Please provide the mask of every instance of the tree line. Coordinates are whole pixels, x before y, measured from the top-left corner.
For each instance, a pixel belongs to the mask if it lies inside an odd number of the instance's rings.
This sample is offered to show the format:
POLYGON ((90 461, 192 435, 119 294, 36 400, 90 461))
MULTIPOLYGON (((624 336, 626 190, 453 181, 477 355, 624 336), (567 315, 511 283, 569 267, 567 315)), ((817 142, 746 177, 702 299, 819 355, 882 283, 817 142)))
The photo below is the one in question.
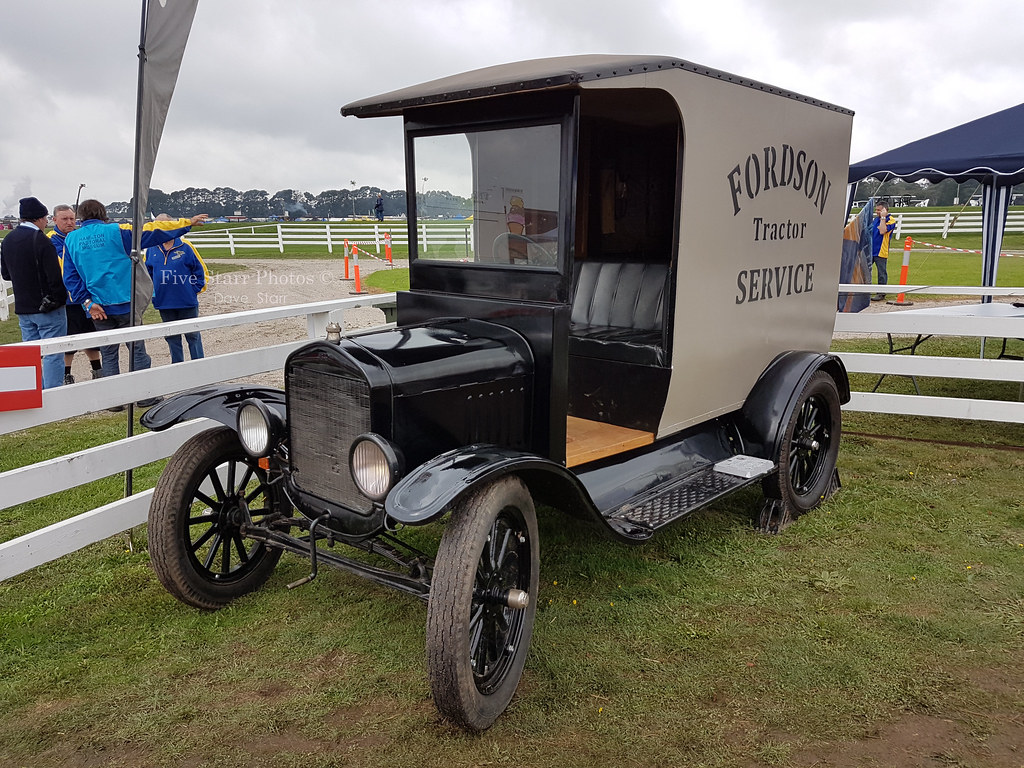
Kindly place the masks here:
MULTIPOLYGON (((228 187, 209 189, 192 187, 172 192, 151 189, 149 197, 149 213, 156 215, 164 213, 174 216, 188 216, 198 212, 208 213, 212 217, 240 215, 252 219, 279 217, 294 219, 303 218, 341 218, 349 216, 373 216, 378 193, 382 195, 385 216, 405 216, 408 210, 405 190, 386 190, 376 187, 364 186, 358 189, 327 190, 315 195, 309 192, 287 189, 271 194, 264 190, 239 191, 228 187)), ((445 218, 467 215, 473 211, 471 201, 442 190, 431 190, 420 194, 419 216, 445 218)), ((113 218, 129 218, 132 214, 132 201, 119 201, 107 205, 108 214, 113 218)))

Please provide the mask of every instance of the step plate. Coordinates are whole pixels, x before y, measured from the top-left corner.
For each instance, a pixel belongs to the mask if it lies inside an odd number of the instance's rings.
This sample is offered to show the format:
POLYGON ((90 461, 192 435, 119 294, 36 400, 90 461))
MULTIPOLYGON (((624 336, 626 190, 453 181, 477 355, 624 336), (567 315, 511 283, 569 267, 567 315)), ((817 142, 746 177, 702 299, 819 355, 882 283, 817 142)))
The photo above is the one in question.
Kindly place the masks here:
POLYGON ((761 475, 749 478, 716 472, 713 465, 709 465, 680 480, 663 487, 651 496, 628 503, 605 516, 609 519, 651 530, 658 529, 684 516, 741 487, 755 482, 761 475))

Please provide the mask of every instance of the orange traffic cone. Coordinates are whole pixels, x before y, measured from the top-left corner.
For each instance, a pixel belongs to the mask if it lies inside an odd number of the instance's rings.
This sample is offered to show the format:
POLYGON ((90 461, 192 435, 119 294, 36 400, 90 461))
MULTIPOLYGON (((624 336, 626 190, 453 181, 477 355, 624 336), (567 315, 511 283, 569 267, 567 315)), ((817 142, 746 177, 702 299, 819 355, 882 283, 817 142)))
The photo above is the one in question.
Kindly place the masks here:
MULTIPOLYGON (((907 283, 909 268, 909 261, 912 244, 912 238, 908 236, 905 241, 903 260, 900 277, 900 285, 904 287, 907 283)), ((901 291, 895 301, 888 301, 887 304, 899 306, 912 306, 914 302, 905 300, 905 293, 901 291)))

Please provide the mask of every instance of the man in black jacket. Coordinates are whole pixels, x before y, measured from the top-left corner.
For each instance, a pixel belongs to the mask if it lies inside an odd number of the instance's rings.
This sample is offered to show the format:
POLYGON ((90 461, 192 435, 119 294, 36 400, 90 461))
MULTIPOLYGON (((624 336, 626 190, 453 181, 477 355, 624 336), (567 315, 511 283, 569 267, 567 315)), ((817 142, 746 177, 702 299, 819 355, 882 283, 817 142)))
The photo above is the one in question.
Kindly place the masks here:
MULTIPOLYGON (((66 336, 67 331, 66 316, 64 308, 67 296, 56 251, 51 241, 44 233, 48 219, 48 209, 35 197, 27 197, 19 200, 21 224, 0 242, 0 276, 12 283, 15 301, 14 306, 18 318, 23 342, 66 336)), ((63 383, 63 354, 44 355, 42 363, 43 389, 59 386, 63 383)))

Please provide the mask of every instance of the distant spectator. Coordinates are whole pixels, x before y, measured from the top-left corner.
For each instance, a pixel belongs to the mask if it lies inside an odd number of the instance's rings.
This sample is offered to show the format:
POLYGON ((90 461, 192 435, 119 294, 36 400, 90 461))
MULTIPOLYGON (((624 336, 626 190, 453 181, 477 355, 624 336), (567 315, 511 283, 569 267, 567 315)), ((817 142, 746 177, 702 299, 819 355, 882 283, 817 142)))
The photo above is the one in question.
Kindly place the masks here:
POLYGON ((376 201, 374 207, 376 218, 379 222, 384 220, 384 204, 382 194, 378 193, 376 201))
MULTIPOLYGON (((19 200, 21 224, 0 242, 0 276, 12 284, 22 341, 35 341, 64 336, 67 332, 67 322, 64 307, 67 294, 61 275, 61 268, 54 245, 44 233, 48 220, 48 210, 36 197, 26 197, 19 200)), ((42 360, 42 385, 44 389, 60 386, 63 382, 63 354, 45 355, 42 360)))
MULTIPOLYGON (((207 280, 207 270, 197 250, 188 240, 176 239, 148 249, 146 253, 146 265, 154 284, 154 305, 164 322, 199 317, 198 296, 205 288, 207 280)), ((195 360, 204 357, 201 334, 197 331, 184 334, 188 346, 190 359, 195 360)), ((165 336, 168 345, 172 363, 183 362, 184 356, 181 335, 165 336)), ((171 220, 166 214, 162 214, 157 221, 171 220)))
MULTIPOLYGON (((896 220, 889 215, 888 205, 883 202, 876 205, 875 216, 871 226, 872 242, 872 261, 877 270, 877 284, 882 285, 887 285, 887 260, 891 235, 896 225, 896 220)), ((884 300, 886 296, 885 292, 872 296, 871 301, 884 300)))
MULTIPOLYGON (((130 316, 133 262, 130 257, 132 242, 132 231, 109 222, 105 207, 97 200, 90 199, 82 202, 78 212, 83 225, 66 237, 65 280, 72 298, 83 306, 99 330, 110 330, 131 325, 130 316)), ((170 241, 187 233, 192 225, 203 223, 208 218, 206 213, 192 217, 190 226, 167 230, 146 228, 141 234, 141 247, 145 249, 170 241)), ((120 374, 117 344, 100 347, 104 377, 120 374)), ((149 369, 152 360, 146 352, 144 341, 128 343, 135 370, 149 369)), ((141 408, 160 402, 158 398, 149 398, 138 402, 141 408)))
MULTIPOLYGON (((68 205, 56 205, 52 216, 54 227, 48 234, 56 250, 62 269, 66 247, 64 238, 77 227, 75 211, 68 205)), ((78 303, 73 301, 68 294, 65 307, 68 336, 94 332, 96 328, 92 320, 78 303)), ((94 347, 84 350, 92 371, 91 378, 96 379, 102 376, 101 362, 99 349, 94 347)), ((64 353, 64 384, 74 384, 75 380, 72 374, 72 365, 75 351, 64 353)))

